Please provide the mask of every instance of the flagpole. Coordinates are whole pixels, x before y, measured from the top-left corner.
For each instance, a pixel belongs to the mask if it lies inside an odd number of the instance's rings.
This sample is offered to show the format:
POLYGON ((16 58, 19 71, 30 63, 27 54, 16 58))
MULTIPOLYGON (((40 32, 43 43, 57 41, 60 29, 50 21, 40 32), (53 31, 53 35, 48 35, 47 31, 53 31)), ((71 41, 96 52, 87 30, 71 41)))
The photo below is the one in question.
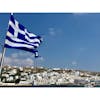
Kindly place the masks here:
MULTIPOLYGON (((0 65, 0 76, 1 74, 1 73, 3 65, 5 53, 6 49, 4 45, 5 45, 6 38, 5 36, 4 44, 2 48, 2 52, 0 65)), ((7 34, 7 33, 6 32, 6 34, 7 34)))
MULTIPOLYGON (((0 76, 2 72, 1 73, 2 70, 4 59, 6 49, 4 45, 3 47, 2 45, 2 52, 0 65, 0 76)), ((4 44, 5 46, 6 37, 5 38, 4 44)), ((6 34, 7 34, 7 33, 6 32, 6 34)))
POLYGON ((34 57, 34 69, 36 66, 36 62, 34 57))
MULTIPOLYGON (((0 65, 0 74, 1 76, 1 71, 3 66, 4 58, 6 49, 5 46, 4 47, 3 45, 2 52, 2 53, 0 65)), ((13 15, 13 13, 10 14, 13 15)), ((4 44, 5 45, 5 41, 4 44)), ((9 26, 9 25, 8 24, 8 26, 9 26)), ((7 34, 7 33, 6 32, 6 34, 7 34)), ((5 37, 5 39, 6 39, 6 38, 5 37)))
POLYGON ((0 65, 0 76, 1 74, 1 73, 3 65, 4 57, 6 49, 4 46, 2 49, 2 53, 0 65))
POLYGON ((37 61, 36 63, 37 58, 35 58, 35 65, 37 69, 37 61))

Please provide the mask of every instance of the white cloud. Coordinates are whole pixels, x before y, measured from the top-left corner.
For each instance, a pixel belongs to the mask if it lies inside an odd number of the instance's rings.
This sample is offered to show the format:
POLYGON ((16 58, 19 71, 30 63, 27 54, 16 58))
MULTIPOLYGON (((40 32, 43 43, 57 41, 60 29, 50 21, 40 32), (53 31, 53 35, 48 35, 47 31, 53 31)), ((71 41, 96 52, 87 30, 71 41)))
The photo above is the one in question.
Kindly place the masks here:
MULTIPOLYGON (((18 53, 14 53, 9 56, 10 57, 6 56, 4 58, 4 65, 8 65, 19 66, 33 66, 34 64, 34 63, 33 59, 28 57, 20 58, 19 54, 18 53)), ((1 52, 0 54, 0 59, 1 57, 1 52)))
POLYGON ((54 28, 50 28, 48 29, 49 31, 49 35, 54 36, 56 35, 56 32, 54 28))
POLYGON ((40 61, 42 61, 46 60, 42 57, 36 58, 40 61))
POLYGON ((13 59, 12 59, 8 57, 4 57, 4 65, 11 65, 13 63, 13 59))
POLYGON ((34 54, 29 52, 21 51, 19 51, 19 52, 11 54, 12 59, 13 58, 18 58, 16 57, 24 58, 22 57, 26 58, 29 57, 30 58, 34 58, 34 54))
POLYGON ((80 16, 87 15, 89 13, 71 13, 75 16, 80 16))
POLYGON ((49 28, 48 29, 48 34, 51 36, 57 36, 62 34, 63 32, 61 28, 55 28, 51 27, 49 28))
POLYGON ((79 64, 75 61, 72 61, 71 65, 73 66, 77 66, 79 64))
POLYGON ((27 58, 24 63, 26 62, 26 64, 31 66, 32 64, 33 66, 33 60, 31 58, 27 58))
POLYGON ((18 57, 18 53, 14 53, 12 54, 11 55, 12 58, 17 58, 18 57))
POLYGON ((18 56, 22 56, 26 57, 30 55, 31 53, 30 52, 20 51, 16 54, 18 54, 18 56))

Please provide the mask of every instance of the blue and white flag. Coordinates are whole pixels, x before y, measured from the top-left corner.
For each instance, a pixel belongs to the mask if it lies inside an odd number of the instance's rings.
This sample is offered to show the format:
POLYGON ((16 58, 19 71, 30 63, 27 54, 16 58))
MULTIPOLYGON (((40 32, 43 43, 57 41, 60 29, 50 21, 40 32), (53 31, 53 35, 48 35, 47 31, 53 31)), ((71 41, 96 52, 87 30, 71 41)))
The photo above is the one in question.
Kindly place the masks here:
POLYGON ((13 48, 25 50, 31 52, 35 54, 35 57, 38 57, 38 53, 37 49, 40 45, 42 41, 42 38, 41 37, 34 34, 30 32, 22 25, 16 20, 14 18, 12 14, 9 21, 8 31, 7 32, 5 43, 5 47, 9 48, 13 48))

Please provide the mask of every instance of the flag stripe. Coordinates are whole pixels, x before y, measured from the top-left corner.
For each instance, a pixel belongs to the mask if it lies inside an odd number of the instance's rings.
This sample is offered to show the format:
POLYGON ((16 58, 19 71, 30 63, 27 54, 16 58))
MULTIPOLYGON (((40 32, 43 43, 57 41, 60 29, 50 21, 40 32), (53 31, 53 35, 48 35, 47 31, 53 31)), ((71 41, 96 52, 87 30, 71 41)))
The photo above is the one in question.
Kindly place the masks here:
POLYGON ((12 14, 10 17, 10 19, 15 25, 15 20, 12 14))
POLYGON ((21 40, 17 38, 10 38, 7 36, 6 35, 6 39, 12 42, 20 44, 28 44, 29 45, 38 47, 40 45, 36 42, 33 43, 35 44, 31 43, 30 43, 26 41, 21 40))
POLYGON ((33 53, 37 52, 38 54, 38 51, 34 49, 30 49, 26 47, 13 47, 6 44, 5 43, 5 47, 10 48, 19 49, 28 51, 33 53))
POLYGON ((27 44, 23 44, 19 43, 21 44, 14 42, 10 41, 7 39, 6 38, 5 44, 6 44, 12 47, 26 47, 31 49, 35 49, 33 48, 35 47, 27 44))

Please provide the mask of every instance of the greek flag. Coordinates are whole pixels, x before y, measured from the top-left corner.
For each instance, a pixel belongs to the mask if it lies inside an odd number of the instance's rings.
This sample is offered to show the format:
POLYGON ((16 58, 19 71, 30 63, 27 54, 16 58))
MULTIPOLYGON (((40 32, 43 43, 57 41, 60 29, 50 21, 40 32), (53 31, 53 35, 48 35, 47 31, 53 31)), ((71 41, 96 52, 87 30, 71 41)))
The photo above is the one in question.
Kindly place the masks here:
POLYGON ((35 54, 35 57, 38 57, 38 50, 37 49, 40 45, 42 41, 42 38, 41 37, 34 34, 30 32, 21 24, 16 20, 14 18, 12 14, 10 17, 10 18, 8 26, 8 29, 5 41, 5 47, 8 48, 12 48, 24 50, 31 52, 35 54))

